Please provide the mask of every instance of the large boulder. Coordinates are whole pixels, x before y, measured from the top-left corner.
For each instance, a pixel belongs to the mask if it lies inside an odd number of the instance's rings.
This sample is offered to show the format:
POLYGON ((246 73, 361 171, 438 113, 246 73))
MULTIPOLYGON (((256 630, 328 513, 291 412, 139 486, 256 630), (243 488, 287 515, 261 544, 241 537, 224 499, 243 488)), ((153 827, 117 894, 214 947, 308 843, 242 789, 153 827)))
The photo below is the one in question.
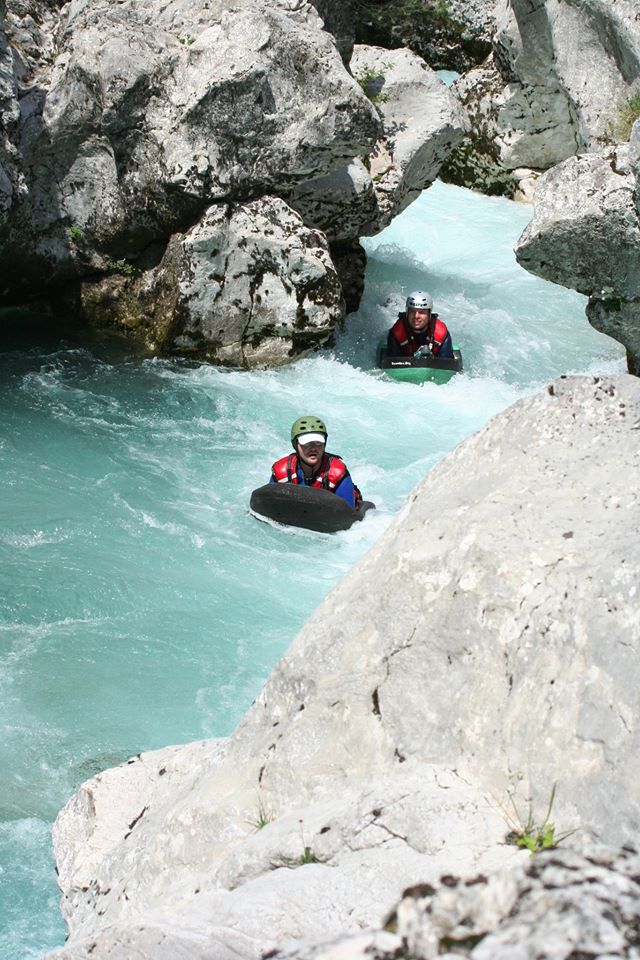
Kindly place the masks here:
POLYGON ((508 409, 442 460, 415 490, 386 534, 321 604, 276 668, 245 719, 229 739, 149 753, 84 784, 59 817, 53 834, 70 940, 57 959, 141 957, 255 958, 284 939, 334 934, 380 924, 408 882, 434 882, 444 873, 468 877, 529 856, 505 842, 509 833, 525 831, 529 796, 533 818, 541 823, 557 782, 553 822, 558 833, 575 829, 570 843, 589 838, 622 845, 636 838, 640 806, 636 788, 640 766, 637 700, 640 621, 639 473, 640 382, 623 375, 603 378, 564 378, 508 409))
POLYGON ((327 942, 310 942, 277 950, 272 956, 278 960, 391 960, 408 956, 415 960, 437 960, 445 954, 448 960, 508 960, 534 957, 538 960, 570 960, 579 957, 635 958, 637 949, 637 932, 640 921, 640 855, 627 847, 619 851, 600 847, 583 854, 561 850, 541 854, 521 869, 466 881, 450 875, 434 887, 422 883, 407 891, 383 929, 327 942))
POLYGON ((468 129, 459 103, 419 58, 409 52, 357 49, 350 62, 355 22, 352 5, 329 0, 205 0, 201 2, 145 0, 5 0, 10 8, 0 31, 0 207, 4 230, 0 239, 1 305, 32 305, 77 317, 77 323, 116 326, 155 351, 184 352, 217 362, 261 366, 295 358, 328 338, 346 310, 356 308, 363 284, 365 256, 357 238, 380 230, 435 178, 444 159, 468 129), (190 237, 209 235, 213 221, 223 223, 228 211, 263 203, 265 236, 251 230, 252 258, 240 245, 244 228, 226 230, 223 248, 229 262, 241 263, 242 289, 227 310, 208 278, 220 276, 220 260, 196 267, 187 283, 182 283, 190 237), (278 254, 279 295, 253 297, 249 288, 260 284, 260 277, 248 279, 246 269, 269 258, 277 241, 271 230, 275 200, 282 200, 282 234, 300 231, 300 246, 324 250, 312 269, 288 275, 289 253, 278 254), (301 214, 303 226, 292 227, 291 208, 301 214))
POLYGON ((627 350, 630 371, 640 373, 640 218, 637 201, 640 178, 640 123, 636 123, 630 144, 569 159, 548 171, 539 180, 536 191, 533 218, 515 246, 516 256, 521 265, 534 274, 579 291, 590 298, 586 315, 595 327, 623 343, 627 350))
POLYGON ((380 138, 364 161, 359 159, 323 178, 308 181, 293 191, 289 201, 301 214, 306 223, 323 230, 331 242, 378 233, 436 179, 443 162, 470 130, 466 115, 449 89, 422 59, 408 50, 387 50, 377 47, 355 45, 350 66, 353 74, 377 108, 381 119, 380 138))
POLYGON ((196 6, 177 0, 159 6, 155 1, 115 3, 111 0, 76 0, 68 6, 42 115, 32 118, 19 146, 33 174, 28 195, 13 212, 11 242, 0 245, 0 263, 23 257, 26 270, 13 272, 18 292, 36 279, 58 281, 93 271, 107 260, 136 260, 150 242, 163 240, 180 227, 191 226, 211 203, 276 193, 341 164, 369 146, 377 128, 370 103, 343 67, 330 36, 288 18, 275 7, 243 2, 228 10, 226 3, 196 6), (92 254, 87 263, 77 256, 72 239, 80 236, 92 254))
MULTIPOLYGON (((281 321, 274 323, 275 302, 264 296, 253 299, 253 320, 247 325, 245 290, 234 310, 223 309, 224 336, 218 336, 220 315, 201 317, 205 303, 221 305, 208 287, 206 271, 197 269, 188 296, 172 285, 181 272, 175 268, 176 237, 209 230, 213 218, 222 223, 229 209, 261 201, 270 212, 260 221, 271 230, 274 198, 288 195, 297 184, 326 175, 372 150, 380 123, 375 109, 343 64, 335 42, 315 7, 304 0, 281 0, 271 3, 223 0, 194 4, 181 0, 74 0, 58 12, 53 3, 48 18, 58 16, 48 55, 37 61, 30 53, 38 38, 34 30, 21 42, 29 17, 16 15, 20 0, 8 0, 15 12, 5 25, 11 48, 28 48, 31 87, 22 95, 19 71, 8 44, 0 45, 0 106, 8 134, 0 146, 0 203, 6 227, 0 240, 3 303, 74 304, 81 321, 105 320, 143 335, 148 346, 175 350, 181 336, 190 353, 197 341, 200 355, 231 363, 220 344, 237 344, 230 353, 248 364, 293 357, 326 338, 345 311, 331 258, 323 253, 309 275, 291 259, 292 275, 286 276, 288 255, 281 256, 278 270, 287 293, 281 321), (141 319, 131 297, 140 290, 161 288, 164 298, 141 319), (238 328, 243 323, 252 344, 272 333, 277 341, 271 351, 239 348, 238 328), (281 332, 286 329, 287 349, 281 350, 281 332), (300 287, 315 288, 306 301, 300 287), (295 337, 291 337, 292 305, 295 313, 295 337), (321 263, 325 278, 315 275, 321 263)), ((276 242, 269 231, 261 238, 251 229, 253 248, 265 259, 276 242)), ((242 260, 244 253, 228 246, 243 233, 231 228, 223 246, 231 260, 242 260)), ((342 21, 332 3, 320 4, 337 31, 342 21)), ((291 235, 291 210, 281 201, 282 231, 291 235)), ((220 263, 210 263, 209 274, 219 274, 220 263)), ((310 246, 326 248, 324 237, 310 246)))
POLYGON ((534 5, 527 0, 499 0, 495 8, 497 27, 493 42, 493 54, 487 63, 456 82, 455 89, 472 120, 474 149, 482 156, 494 160, 503 169, 519 171, 523 168, 546 169, 578 153, 594 151, 615 139, 618 112, 637 91, 640 78, 640 23, 635 0, 545 0, 534 5))
POLYGON ((342 289, 323 234, 306 227, 298 215, 280 198, 265 197, 248 204, 212 205, 189 232, 172 236, 158 265, 128 272, 125 263, 115 264, 113 272, 100 280, 87 280, 81 283, 82 311, 96 327, 136 330, 155 351, 185 355, 193 354, 219 364, 243 368, 276 367, 324 342, 344 315, 342 289))

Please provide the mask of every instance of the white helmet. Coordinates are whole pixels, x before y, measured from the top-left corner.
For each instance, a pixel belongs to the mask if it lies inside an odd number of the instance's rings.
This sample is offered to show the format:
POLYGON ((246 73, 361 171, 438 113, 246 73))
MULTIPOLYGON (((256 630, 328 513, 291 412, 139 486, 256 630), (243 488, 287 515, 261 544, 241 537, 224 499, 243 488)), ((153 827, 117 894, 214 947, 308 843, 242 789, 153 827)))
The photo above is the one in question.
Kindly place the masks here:
POLYGON ((433 298, 426 291, 414 291, 407 297, 406 304, 406 310, 410 308, 423 310, 426 309, 432 310, 433 306, 433 298))

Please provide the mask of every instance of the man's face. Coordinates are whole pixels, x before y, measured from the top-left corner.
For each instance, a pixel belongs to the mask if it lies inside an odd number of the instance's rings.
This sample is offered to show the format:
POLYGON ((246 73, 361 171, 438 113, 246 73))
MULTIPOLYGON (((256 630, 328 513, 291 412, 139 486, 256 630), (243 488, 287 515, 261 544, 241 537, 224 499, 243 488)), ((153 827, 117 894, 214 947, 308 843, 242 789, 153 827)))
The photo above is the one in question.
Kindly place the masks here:
POLYGON ((297 443, 297 451, 300 458, 304 464, 314 469, 321 461, 324 453, 325 447, 324 443, 313 440, 306 444, 297 443))
POLYGON ((413 308, 409 307, 407 311, 407 317, 410 327, 416 332, 422 332, 427 328, 430 320, 431 312, 429 309, 423 309, 413 308))

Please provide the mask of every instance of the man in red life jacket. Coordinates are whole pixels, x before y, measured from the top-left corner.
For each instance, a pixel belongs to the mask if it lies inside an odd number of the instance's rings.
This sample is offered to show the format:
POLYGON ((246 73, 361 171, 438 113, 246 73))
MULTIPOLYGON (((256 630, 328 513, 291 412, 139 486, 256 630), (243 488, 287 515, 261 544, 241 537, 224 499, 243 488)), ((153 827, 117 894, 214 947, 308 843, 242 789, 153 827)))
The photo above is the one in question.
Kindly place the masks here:
POLYGON ((389 332, 387 340, 387 355, 391 357, 429 355, 445 358, 453 358, 453 350, 451 337, 446 326, 437 313, 432 312, 433 299, 426 291, 415 291, 408 296, 406 302, 406 312, 401 312, 396 322, 389 332))
POLYGON ((342 459, 337 455, 325 452, 327 432, 324 422, 317 417, 308 415, 298 418, 291 427, 291 440, 295 452, 281 458, 273 464, 270 482, 301 484, 329 490, 342 498, 352 507, 358 507, 363 500, 357 488, 353 483, 348 470, 342 459))

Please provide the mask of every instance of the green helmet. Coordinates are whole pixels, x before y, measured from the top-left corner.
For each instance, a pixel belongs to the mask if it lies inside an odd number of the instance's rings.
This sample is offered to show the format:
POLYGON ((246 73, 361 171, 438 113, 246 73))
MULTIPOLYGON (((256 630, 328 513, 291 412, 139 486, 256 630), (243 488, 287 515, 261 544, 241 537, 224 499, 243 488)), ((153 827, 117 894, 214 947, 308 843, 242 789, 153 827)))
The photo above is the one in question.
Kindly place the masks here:
POLYGON ((312 433, 319 433, 323 434, 326 442, 327 436, 327 430, 323 421, 316 416, 306 415, 297 419, 293 424, 291 430, 291 440, 295 450, 297 438, 302 435, 312 433))

